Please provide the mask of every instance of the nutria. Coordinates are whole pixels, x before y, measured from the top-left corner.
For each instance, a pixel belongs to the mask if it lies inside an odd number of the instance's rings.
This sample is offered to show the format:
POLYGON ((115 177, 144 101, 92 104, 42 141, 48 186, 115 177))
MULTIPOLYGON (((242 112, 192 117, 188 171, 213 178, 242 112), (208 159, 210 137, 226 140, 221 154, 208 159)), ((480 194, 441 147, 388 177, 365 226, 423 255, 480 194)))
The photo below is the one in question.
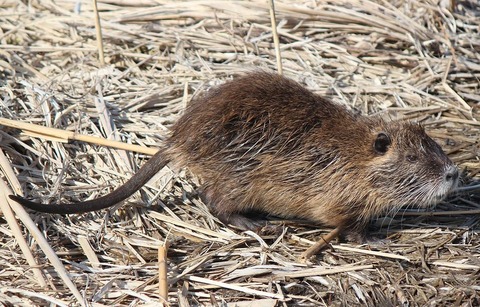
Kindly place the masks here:
POLYGON ((18 196, 9 197, 31 209, 43 212, 65 214, 80 213, 107 208, 129 197, 169 162, 178 167, 185 167, 202 179, 202 197, 220 221, 245 229, 255 228, 257 224, 242 214, 252 210, 283 217, 306 219, 323 225, 340 226, 354 232, 362 232, 372 218, 382 213, 393 212, 406 205, 429 206, 439 201, 456 186, 458 175, 457 169, 438 144, 428 136, 419 124, 402 121, 386 121, 380 118, 359 115, 308 90, 296 82, 276 74, 264 72, 253 72, 225 83, 195 98, 171 130, 171 135, 159 151, 126 183, 109 194, 94 200, 70 204, 47 205, 32 202, 18 196))

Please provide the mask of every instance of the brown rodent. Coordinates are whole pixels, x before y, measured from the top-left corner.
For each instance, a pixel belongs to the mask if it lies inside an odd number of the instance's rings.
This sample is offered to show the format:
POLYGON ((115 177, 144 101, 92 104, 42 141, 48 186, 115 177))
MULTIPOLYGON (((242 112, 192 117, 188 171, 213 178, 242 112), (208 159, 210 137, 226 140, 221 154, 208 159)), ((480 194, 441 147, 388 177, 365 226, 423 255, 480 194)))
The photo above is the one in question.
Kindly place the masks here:
POLYGON ((172 128, 171 135, 160 150, 126 183, 109 194, 94 200, 70 204, 47 205, 35 203, 17 196, 9 196, 28 208, 43 212, 66 214, 94 211, 114 205, 132 194, 170 161, 178 167, 186 167, 202 179, 203 199, 221 221, 247 230, 257 225, 242 214, 252 210, 283 217, 307 219, 328 226, 340 226, 354 232, 362 232, 372 218, 382 213, 393 212, 406 205, 429 206, 439 201, 456 186, 458 177, 457 169, 438 144, 430 138, 419 124, 402 121, 385 121, 379 118, 356 115, 345 108, 311 92, 296 82, 276 74, 264 72, 252 72, 210 90, 194 99, 183 115, 172 128))

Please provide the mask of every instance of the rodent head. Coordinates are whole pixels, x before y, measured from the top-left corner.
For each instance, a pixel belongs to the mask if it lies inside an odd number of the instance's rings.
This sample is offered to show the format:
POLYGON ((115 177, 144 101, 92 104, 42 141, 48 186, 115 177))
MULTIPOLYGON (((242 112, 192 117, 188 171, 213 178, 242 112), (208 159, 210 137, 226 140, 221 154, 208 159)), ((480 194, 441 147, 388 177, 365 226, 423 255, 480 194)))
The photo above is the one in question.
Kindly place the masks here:
MULTIPOLYGON (((382 192, 377 196, 387 201, 383 202, 396 208, 407 205, 414 205, 424 207, 436 204, 455 188, 458 182, 458 170, 436 142, 428 136, 421 125, 413 123, 398 121, 384 123, 374 131, 374 139, 371 149, 373 156, 370 166, 370 180, 373 190, 382 192)), ((383 210, 394 210, 390 207, 383 210)))

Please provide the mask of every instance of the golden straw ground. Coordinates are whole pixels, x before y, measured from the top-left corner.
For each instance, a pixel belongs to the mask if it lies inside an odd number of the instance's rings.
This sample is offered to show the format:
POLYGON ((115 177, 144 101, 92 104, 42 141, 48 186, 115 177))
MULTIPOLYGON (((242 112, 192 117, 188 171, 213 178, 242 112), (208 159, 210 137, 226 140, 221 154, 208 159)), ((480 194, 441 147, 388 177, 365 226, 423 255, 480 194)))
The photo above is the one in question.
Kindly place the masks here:
MULTIPOLYGON (((159 262, 166 260, 168 302, 172 305, 203 305, 253 301, 270 306, 321 305, 478 305, 479 229, 480 197, 477 190, 463 192, 440 204, 432 214, 409 210, 372 222, 372 235, 385 239, 367 245, 333 242, 307 264, 298 262, 299 256, 331 229, 290 220, 281 235, 259 236, 225 227, 211 215, 195 191, 197 180, 186 171, 177 174, 165 168, 137 193, 115 209, 69 217, 22 212, 12 204, 13 214, 2 204, 0 264, 0 302, 41 306, 50 302, 60 305, 100 304, 121 306, 162 304, 166 285, 159 282, 159 262), (166 259, 159 252, 159 247, 168 245, 166 259)), ((277 70, 277 57, 268 1, 98 1, 105 65, 99 63, 93 4, 90 0, 75 8, 75 1, 4 1, 0 7, 0 117, 60 130, 69 134, 106 139, 153 150, 167 137, 169 126, 176 120, 192 96, 242 72, 257 68, 277 70)), ((290 1, 275 1, 276 30, 283 74, 303 83, 312 90, 366 114, 381 113, 389 117, 419 120, 464 171, 478 181, 480 174, 478 141, 480 113, 478 40, 480 24, 477 14, 480 8, 476 1, 457 1, 454 9, 434 1, 350 1, 346 4, 329 1, 290 1)), ((3 125, 0 131, 5 195, 8 188, 41 201, 75 201, 98 197, 124 182, 152 153, 118 149, 54 135, 45 137, 42 129, 25 132, 3 125)))

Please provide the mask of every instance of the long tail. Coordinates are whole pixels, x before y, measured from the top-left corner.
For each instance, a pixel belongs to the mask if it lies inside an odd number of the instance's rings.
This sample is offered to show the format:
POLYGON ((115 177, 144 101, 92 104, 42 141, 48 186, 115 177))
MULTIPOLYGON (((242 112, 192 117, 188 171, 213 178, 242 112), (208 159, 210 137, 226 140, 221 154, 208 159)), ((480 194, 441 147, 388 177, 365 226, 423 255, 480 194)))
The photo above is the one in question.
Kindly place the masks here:
POLYGON ((139 189, 168 163, 169 159, 165 158, 161 152, 159 151, 144 164, 137 173, 132 176, 127 182, 110 193, 99 198, 88 201, 68 204, 50 204, 50 205, 33 202, 17 195, 8 195, 11 199, 30 209, 46 213, 65 214, 69 214, 82 213, 100 210, 114 205, 126 199, 139 189))

